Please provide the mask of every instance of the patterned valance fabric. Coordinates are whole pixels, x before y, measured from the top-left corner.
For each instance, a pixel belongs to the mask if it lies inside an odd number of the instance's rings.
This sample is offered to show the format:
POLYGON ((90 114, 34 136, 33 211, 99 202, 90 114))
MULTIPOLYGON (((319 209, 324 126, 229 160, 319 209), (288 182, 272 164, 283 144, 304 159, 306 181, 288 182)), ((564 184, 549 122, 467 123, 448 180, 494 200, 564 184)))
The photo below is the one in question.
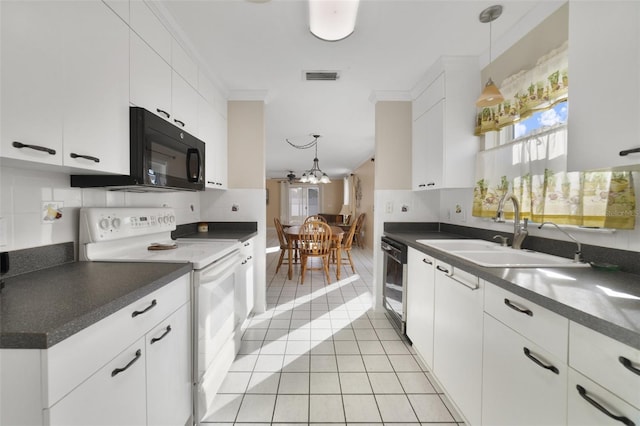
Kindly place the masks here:
POLYGON ((499 88, 505 99, 502 103, 496 106, 480 108, 478 110, 475 127, 475 135, 478 136, 490 131, 495 131, 524 119, 536 112, 552 108, 555 104, 567 100, 569 80, 568 71, 568 44, 566 41, 563 45, 539 59, 534 69, 520 72, 504 80, 499 88))
MULTIPOLYGON (((511 188, 521 204, 521 215, 535 222, 552 221, 556 223, 588 227, 623 229, 634 229, 636 206, 632 172, 567 172, 566 154, 567 150, 566 127, 559 126, 553 129, 517 142, 477 153, 476 178, 472 215, 479 217, 494 217, 501 197, 511 188)), ((507 213, 506 218, 513 218, 513 213, 507 213)), ((509 204, 506 209, 512 209, 509 204)))

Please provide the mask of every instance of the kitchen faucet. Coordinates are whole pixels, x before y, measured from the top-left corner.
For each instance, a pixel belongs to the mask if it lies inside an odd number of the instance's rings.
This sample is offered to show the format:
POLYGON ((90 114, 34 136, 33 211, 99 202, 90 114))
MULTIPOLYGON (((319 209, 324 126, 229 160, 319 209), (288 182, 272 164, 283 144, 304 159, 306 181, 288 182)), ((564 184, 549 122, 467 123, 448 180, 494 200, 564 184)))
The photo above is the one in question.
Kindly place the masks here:
POLYGON ((582 255, 581 247, 581 243, 570 234, 566 231, 559 227, 556 223, 550 221, 546 221, 541 224, 537 227, 540 229, 547 224, 553 225, 559 230, 572 240, 577 244, 577 249, 574 254, 574 258, 573 263, 583 263, 584 261, 582 255))
POLYGON ((514 208, 514 232, 512 244, 512 249, 521 249, 522 242, 524 241, 528 234, 527 225, 528 227, 528 219, 524 218, 523 224, 520 223, 520 205, 518 199, 511 193, 507 193, 499 200, 498 207, 494 221, 498 223, 505 223, 503 208, 506 200, 512 201, 514 208))

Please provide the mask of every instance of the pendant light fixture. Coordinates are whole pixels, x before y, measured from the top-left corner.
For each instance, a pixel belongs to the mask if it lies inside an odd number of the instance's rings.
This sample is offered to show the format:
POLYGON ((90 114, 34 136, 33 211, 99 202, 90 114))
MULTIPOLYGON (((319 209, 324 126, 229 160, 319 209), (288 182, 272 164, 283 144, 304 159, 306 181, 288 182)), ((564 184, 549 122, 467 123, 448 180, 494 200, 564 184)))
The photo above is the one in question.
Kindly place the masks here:
POLYGON ((314 139, 314 140, 310 142, 303 145, 297 145, 293 143, 287 139, 285 139, 287 143, 294 147, 298 149, 306 149, 315 146, 315 156, 313 160, 313 164, 311 169, 305 171, 301 177, 300 180, 301 183, 309 183, 314 184, 321 183, 325 184, 331 182, 327 174, 322 171, 319 166, 319 162, 318 158, 317 149, 318 139, 320 135, 315 134, 311 135, 314 139))
POLYGON ((327 41, 338 41, 346 38, 352 34, 355 28, 357 13, 358 12, 359 0, 309 0, 309 27, 312 34, 320 39, 327 41))
MULTIPOLYGON (((500 92, 498 88, 490 77, 485 85, 483 90, 476 102, 476 106, 481 107, 488 107, 497 105, 504 101, 504 97, 500 92)), ((490 31, 489 56, 489 65, 492 61, 491 49, 492 45, 492 22, 502 15, 503 8, 501 5, 493 5, 482 11, 479 16, 479 21, 482 23, 489 23, 490 31)))

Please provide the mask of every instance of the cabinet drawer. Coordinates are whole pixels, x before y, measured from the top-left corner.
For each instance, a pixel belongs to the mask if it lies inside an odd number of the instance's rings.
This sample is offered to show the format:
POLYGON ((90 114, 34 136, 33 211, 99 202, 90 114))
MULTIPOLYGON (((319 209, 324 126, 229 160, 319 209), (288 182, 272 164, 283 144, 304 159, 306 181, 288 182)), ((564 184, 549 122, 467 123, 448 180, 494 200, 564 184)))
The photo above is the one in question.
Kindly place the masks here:
POLYGON ((569 363, 571 367, 577 370, 622 399, 640 409, 640 351, 576 323, 570 322, 570 330, 569 363))
POLYGON ((488 282, 485 297, 485 312, 504 323, 536 344, 547 350, 560 359, 563 363, 567 362, 568 335, 569 321, 565 318, 538 305, 488 282))
POLYGON ((145 382, 145 343, 143 339, 139 340, 112 359, 107 364, 52 407, 44 412, 49 421, 44 424, 52 426, 58 425, 62 426, 111 425, 146 425, 145 382))
POLYGON ((186 274, 169 284, 144 297, 68 338, 44 352, 44 363, 49 367, 45 373, 47 378, 44 384, 45 394, 44 406, 51 406, 87 377, 103 366, 124 349, 189 300, 190 288, 190 275, 186 274), (133 316, 135 312, 143 312, 146 308, 148 311, 133 316))
POLYGON ((619 426, 623 425, 640 424, 640 410, 628 404, 608 391, 569 367, 568 396, 568 425, 575 426, 619 426), (595 404, 601 405, 599 409, 595 404), (578 387, 579 385, 581 389, 579 392, 578 387), (618 417, 618 419, 613 418, 612 416, 618 417), (629 419, 626 423, 624 419, 629 419))

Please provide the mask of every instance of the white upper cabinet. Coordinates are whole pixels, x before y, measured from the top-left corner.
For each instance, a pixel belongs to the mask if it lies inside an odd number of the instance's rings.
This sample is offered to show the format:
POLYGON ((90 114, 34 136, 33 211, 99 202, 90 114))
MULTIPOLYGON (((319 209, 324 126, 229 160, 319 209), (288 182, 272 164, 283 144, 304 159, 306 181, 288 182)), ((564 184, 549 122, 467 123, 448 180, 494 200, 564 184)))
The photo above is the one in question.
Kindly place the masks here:
POLYGON ((148 43, 151 48, 163 58, 167 63, 171 63, 172 37, 169 32, 155 15, 142 0, 132 0, 130 3, 130 24, 132 29, 144 40, 148 43))
POLYGON ((198 87, 198 66, 188 55, 175 39, 172 39, 172 57, 171 62, 172 68, 190 84, 194 88, 198 87))
POLYGON ((171 117, 171 86, 172 72, 171 67, 136 34, 131 31, 130 48, 130 80, 130 102, 135 105, 146 109, 169 121, 171 117))
POLYGON ((205 175, 205 185, 207 188, 220 189, 227 189, 227 152, 226 121, 204 98, 199 97, 198 117, 199 131, 199 136, 206 144, 205 175))
POLYGON ((200 96, 196 90, 191 86, 179 75, 174 70, 172 73, 172 83, 171 87, 172 97, 172 114, 171 121, 177 126, 183 129, 194 136, 198 137, 198 104, 200 96))
POLYGON ((640 152, 620 156, 621 151, 640 148, 640 50, 640 3, 633 1, 618 1, 596 2, 571 1, 569 17, 570 95, 570 117, 568 123, 568 169, 574 171, 613 168, 640 168, 640 152))
POLYGON ((7 158, 12 158, 41 163, 61 165, 63 152, 62 147, 63 124, 61 103, 64 91, 62 83, 62 12, 56 3, 46 1, 36 2, 8 2, 2 1, 0 5, 1 24, 0 29, 2 71, 1 76, 1 131, 0 156, 7 158))
POLYGON ((131 22, 130 21, 130 4, 129 0, 103 0, 104 3, 110 8, 127 23, 131 22))
POLYGON ((426 77, 414 88, 412 152, 412 190, 472 187, 474 182, 475 154, 478 150, 478 138, 474 136, 475 99, 480 89, 480 71, 477 58, 457 57, 443 57, 436 62, 428 72, 426 77))
POLYGON ((64 11, 63 27, 64 49, 64 76, 63 129, 64 151, 63 164, 70 167, 122 174, 129 174, 129 54, 129 30, 126 24, 101 2, 89 1, 62 3, 64 11))

